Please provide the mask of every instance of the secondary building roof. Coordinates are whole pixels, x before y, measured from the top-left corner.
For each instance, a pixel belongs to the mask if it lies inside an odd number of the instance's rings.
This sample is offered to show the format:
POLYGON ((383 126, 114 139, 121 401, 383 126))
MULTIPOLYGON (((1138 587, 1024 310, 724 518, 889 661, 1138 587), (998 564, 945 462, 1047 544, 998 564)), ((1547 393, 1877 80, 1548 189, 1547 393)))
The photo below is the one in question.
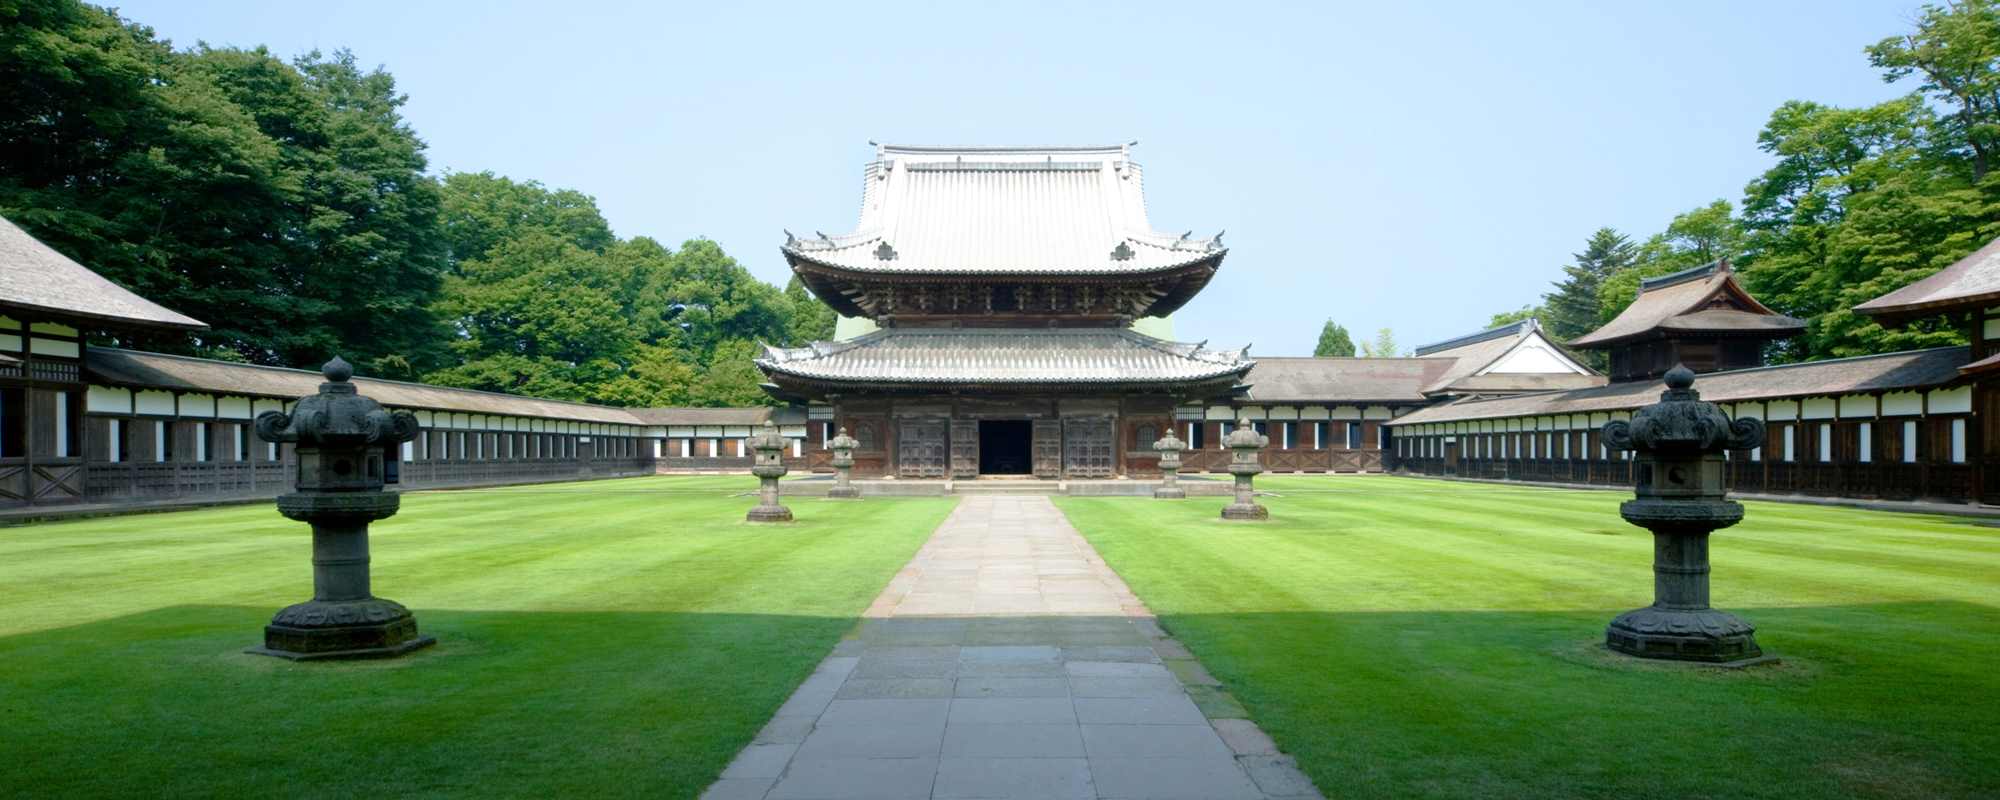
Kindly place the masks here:
POLYGON ((734 407, 658 407, 629 409, 630 413, 648 425, 757 426, 769 422, 780 425, 802 423, 806 421, 804 409, 763 407, 746 408, 734 407))
POLYGON ((1254 365, 1246 350, 1216 350, 1205 346, 1157 339, 1125 329, 977 329, 899 328, 881 330, 843 342, 817 342, 798 348, 767 347, 757 364, 766 374, 781 382, 890 388, 909 387, 1060 385, 1151 385, 1193 383, 1240 376, 1254 365))
POLYGON ((1140 166, 1130 158, 1129 145, 1070 147, 947 147, 880 145, 877 160, 865 169, 862 213, 855 231, 840 236, 788 237, 782 251, 792 258, 856 273, 996 275, 1120 274, 1168 271, 1223 256, 1220 235, 1204 239, 1153 231, 1146 216, 1140 166))
MULTIPOLYGON (((316 392, 324 377, 315 371, 265 366, 104 347, 87 348, 85 367, 93 382, 125 387, 293 399, 316 392)), ((632 425, 659 424, 643 422, 627 409, 423 384, 355 377, 353 381, 361 393, 386 405, 405 408, 632 425)))
MULTIPOLYGON (((1705 401, 1733 402, 1792 397, 1829 396, 1867 392, 1934 388, 1957 380, 1970 352, 1964 346, 1922 350, 1701 374, 1694 385, 1705 401)), ((1485 399, 1467 399, 1415 411, 1391 423, 1398 426, 1415 424, 1636 409, 1657 401, 1665 383, 1658 379, 1614 384, 1578 390, 1485 399)))
POLYGON ((1803 331, 1805 322, 1778 313, 1760 303, 1740 285, 1729 262, 1724 259, 1706 265, 1642 281, 1635 301, 1608 324, 1569 342, 1570 346, 1594 348, 1605 347, 1646 337, 1674 335, 1741 336, 1781 337, 1803 331))
POLYGON ((39 312, 118 325, 158 329, 187 330, 207 328, 206 324, 140 297, 53 249, 4 218, 0 218, 0 313, 10 309, 33 313, 39 312))
POLYGON ((1853 307, 1854 312, 1895 320, 1928 316, 1960 309, 1978 308, 2000 304, 2000 238, 1995 240, 1933 275, 1853 307))
POLYGON ((1453 364, 1423 389, 1427 396, 1511 393, 1585 387, 1604 384, 1605 379, 1593 370, 1578 362, 1545 335, 1536 319, 1531 318, 1418 348, 1414 355, 1421 357, 1452 360, 1453 364))
POLYGON ((1283 357, 1260 357, 1245 379, 1249 387, 1243 398, 1246 402, 1269 403, 1419 403, 1427 400, 1423 390, 1453 366, 1454 360, 1430 358, 1283 357))

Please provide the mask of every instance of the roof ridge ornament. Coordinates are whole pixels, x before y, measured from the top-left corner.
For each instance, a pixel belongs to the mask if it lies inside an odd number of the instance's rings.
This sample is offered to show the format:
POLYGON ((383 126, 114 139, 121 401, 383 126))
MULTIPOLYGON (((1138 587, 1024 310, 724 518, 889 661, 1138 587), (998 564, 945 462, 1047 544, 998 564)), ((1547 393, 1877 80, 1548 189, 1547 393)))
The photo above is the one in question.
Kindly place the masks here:
POLYGON ((876 259, 883 261, 892 261, 897 259, 897 253, 893 247, 884 239, 873 252, 876 259))
POLYGON ((1111 259, 1115 261, 1130 261, 1136 256, 1135 252, 1126 241, 1121 240, 1110 254, 1111 259))

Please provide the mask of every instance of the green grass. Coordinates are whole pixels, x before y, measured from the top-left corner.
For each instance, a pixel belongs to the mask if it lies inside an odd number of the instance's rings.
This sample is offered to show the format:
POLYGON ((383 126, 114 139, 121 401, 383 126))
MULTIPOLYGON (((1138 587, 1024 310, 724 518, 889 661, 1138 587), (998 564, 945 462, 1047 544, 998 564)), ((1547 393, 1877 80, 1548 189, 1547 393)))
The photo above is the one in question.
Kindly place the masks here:
POLYGON ((755 478, 729 477, 654 478, 408 495, 400 515, 373 527, 375 593, 407 604, 438 646, 393 662, 299 664, 244 654, 273 612, 312 594, 307 530, 264 505, 0 528, 0 796, 696 796, 772 714, 949 511, 949 500, 789 501, 799 522, 778 527, 743 524, 755 478))
POLYGON ((1058 504, 1110 564, 1331 797, 2000 797, 2000 534, 1971 520, 1750 502, 1746 522, 1713 537, 1714 602, 1759 626, 1758 642, 1782 664, 1739 671, 1633 662, 1601 649, 1602 628, 1616 613, 1651 602, 1651 536, 1617 518, 1618 494, 1370 477, 1261 479, 1273 520, 1265 524, 1219 523, 1220 497, 1172 503, 1144 499, 1064 498, 1058 504))

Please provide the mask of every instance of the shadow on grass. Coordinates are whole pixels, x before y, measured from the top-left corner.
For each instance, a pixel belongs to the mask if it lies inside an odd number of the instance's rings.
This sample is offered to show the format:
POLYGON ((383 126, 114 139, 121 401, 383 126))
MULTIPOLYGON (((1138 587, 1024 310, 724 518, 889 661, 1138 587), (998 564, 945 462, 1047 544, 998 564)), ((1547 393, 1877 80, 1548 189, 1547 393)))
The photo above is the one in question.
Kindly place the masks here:
POLYGON ((419 625, 440 644, 398 660, 299 664, 240 652, 258 641, 273 609, 182 605, 88 624, 0 638, 0 796, 364 796, 421 795, 695 797, 856 622, 849 618, 738 614, 515 612, 417 609, 419 625))
POLYGON ((1331 797, 1994 797, 2000 790, 2000 608, 1964 602, 1899 603, 1733 609, 1759 627, 1759 642, 1782 663, 1741 670, 1639 661, 1611 654, 1601 648, 1602 627, 1619 611, 1162 614, 1161 624, 1191 649, 1331 797))
MULTIPOLYGON (((1124 629, 1086 617, 936 618, 888 627, 845 618, 741 614, 417 610, 421 626, 441 644, 399 661, 304 664, 246 655, 272 608, 183 606, 0 639, 1 795, 296 796, 408 795, 696 797, 845 634, 888 645, 1065 643, 1123 645, 1124 629)), ((1603 626, 1617 611, 1163 614, 1161 621, 1331 797, 1975 797, 2000 795, 2000 609, 1965 602, 1739 609, 1784 664, 1737 672, 1623 661, 1594 648, 1603 626)))

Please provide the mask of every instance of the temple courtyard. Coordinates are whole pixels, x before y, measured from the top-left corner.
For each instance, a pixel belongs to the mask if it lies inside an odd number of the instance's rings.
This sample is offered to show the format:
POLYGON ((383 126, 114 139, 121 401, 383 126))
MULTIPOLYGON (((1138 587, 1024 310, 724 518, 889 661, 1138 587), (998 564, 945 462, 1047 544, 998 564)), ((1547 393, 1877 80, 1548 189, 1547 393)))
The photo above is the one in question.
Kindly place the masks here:
POLYGON ((1123 497, 787 498, 795 523, 757 526, 742 520, 756 500, 751 476, 658 477, 406 495, 401 513, 372 527, 374 592, 408 605, 437 646, 391 661, 297 663, 245 654, 275 610, 311 595, 307 533, 265 504, 0 527, 0 795, 297 796, 995 797, 1995 797, 2000 785, 2000 534, 1987 520, 1761 502, 1713 540, 1715 605, 1747 618, 1773 662, 1738 670, 1628 659, 1603 649, 1605 623, 1652 600, 1652 536, 1618 519, 1628 494, 1368 476, 1262 478, 1269 522, 1221 522, 1222 496, 1170 501, 1123 497))

